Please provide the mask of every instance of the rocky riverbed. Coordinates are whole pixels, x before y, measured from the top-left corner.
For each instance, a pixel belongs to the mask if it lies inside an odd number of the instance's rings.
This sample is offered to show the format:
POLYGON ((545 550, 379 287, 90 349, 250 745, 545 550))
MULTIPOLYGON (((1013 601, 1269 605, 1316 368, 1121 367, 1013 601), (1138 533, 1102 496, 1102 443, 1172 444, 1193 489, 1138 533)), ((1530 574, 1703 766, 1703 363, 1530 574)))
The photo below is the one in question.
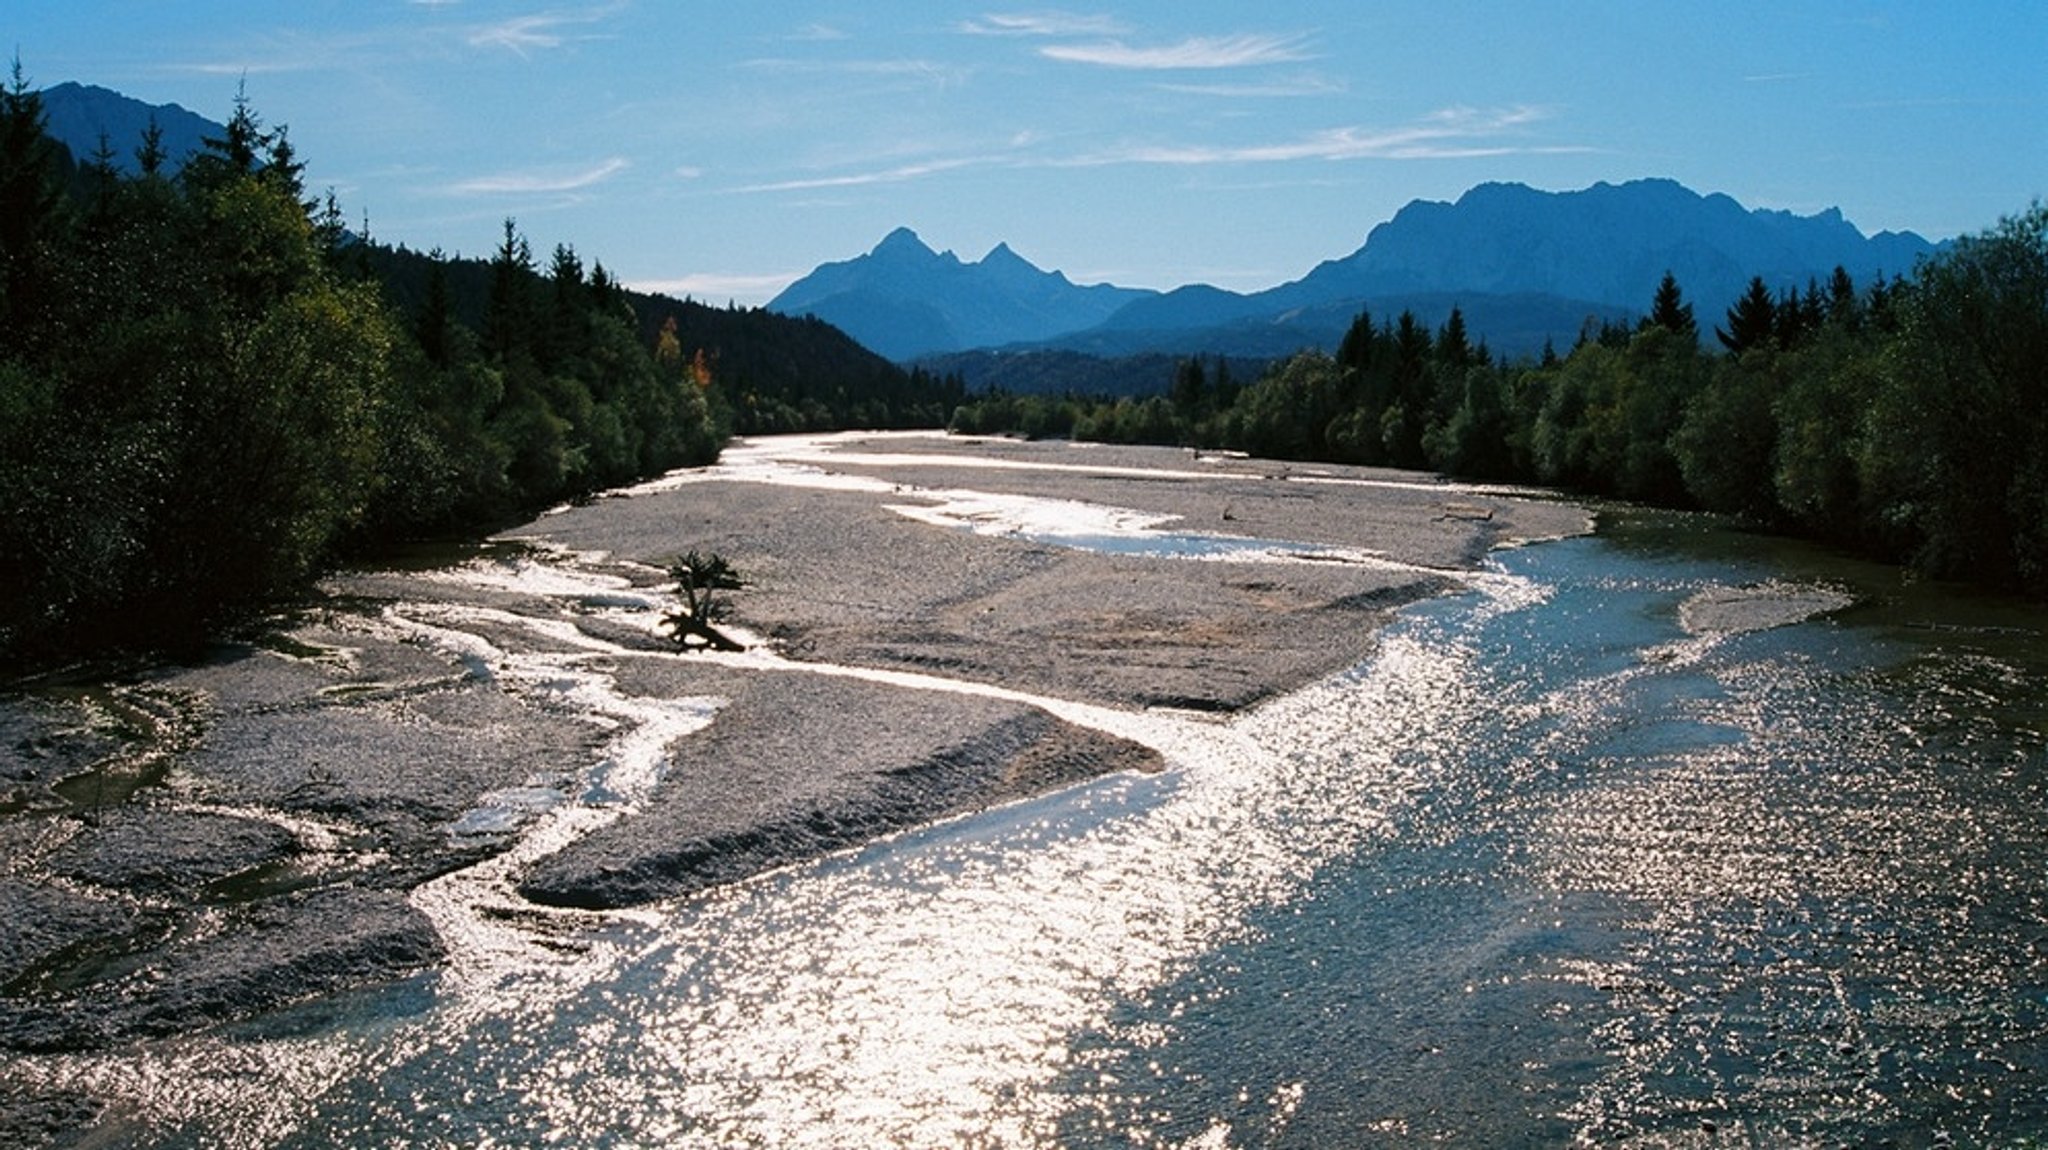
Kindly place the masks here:
MULTIPOLYGON (((1394 607, 1457 588, 1494 546, 1586 530, 1584 511, 1523 493, 1454 487, 1420 475, 1292 465, 1162 450, 877 435, 734 444, 724 463, 546 516, 461 559, 331 577, 317 600, 200 665, 137 670, 116 680, 34 685, 0 702, 0 1045, 23 1054, 102 1048, 231 1021, 362 985, 463 964, 485 925, 542 949, 582 916, 679 897, 907 828, 1111 771, 1160 769, 1159 752, 1102 730, 1090 714, 1161 707, 1204 714, 1237 711, 1356 663, 1394 607), (675 601, 665 564, 688 550, 724 555, 747 583, 729 598, 740 655, 680 654, 657 623, 675 601)), ((0 1143, 48 1141, 95 1105, 80 1093, 0 1086, 0 1143)))

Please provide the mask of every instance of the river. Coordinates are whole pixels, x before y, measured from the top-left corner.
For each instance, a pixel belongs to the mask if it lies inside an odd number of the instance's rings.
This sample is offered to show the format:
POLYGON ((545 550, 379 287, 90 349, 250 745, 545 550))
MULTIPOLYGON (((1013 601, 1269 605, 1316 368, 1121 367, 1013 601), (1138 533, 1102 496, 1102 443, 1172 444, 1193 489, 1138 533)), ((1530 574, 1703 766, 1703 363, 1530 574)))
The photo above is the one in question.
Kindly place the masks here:
POLYGON ((2048 1139, 2048 616, 1671 516, 1613 511, 1598 535, 1498 553, 1468 591, 1408 609, 1353 671, 1226 720, 1177 714, 1096 716, 1169 756, 1164 774, 1115 777, 920 830, 721 890, 558 933, 538 961, 453 969, 194 1037, 55 1064, 101 1092, 135 1100, 136 1121, 117 1135, 140 1145, 1270 1147, 1409 1145, 1985 1143, 2048 1139), (1705 590, 1753 585, 1846 589, 1856 605, 1775 626, 1683 627, 1681 607, 1705 590))

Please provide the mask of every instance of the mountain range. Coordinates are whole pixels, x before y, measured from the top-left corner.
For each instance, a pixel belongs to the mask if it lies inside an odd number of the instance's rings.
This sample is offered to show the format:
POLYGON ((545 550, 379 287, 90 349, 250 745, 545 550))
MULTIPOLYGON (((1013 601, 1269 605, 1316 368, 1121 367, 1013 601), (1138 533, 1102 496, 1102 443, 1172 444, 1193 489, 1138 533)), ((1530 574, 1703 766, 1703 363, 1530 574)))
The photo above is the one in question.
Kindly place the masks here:
POLYGON ((936 253, 908 228, 897 228, 863 257, 822 265, 783 291, 768 306, 770 311, 814 315, 844 329, 883 355, 903 361, 925 353, 1050 340, 1104 323, 1128 305, 1157 294, 1147 290, 1100 285, 1078 286, 1058 272, 1042 271, 1001 243, 978 262, 963 262, 953 252, 936 253))
POLYGON ((1706 330, 1758 275, 1775 290, 1801 289, 1843 267, 1860 283, 1908 271, 1937 245, 1911 232, 1865 235, 1833 208, 1810 216, 1745 207, 1724 194, 1702 195, 1668 179, 1645 179, 1553 193, 1514 183, 1479 184, 1452 203, 1416 200, 1370 231, 1363 246, 1274 288, 1244 294, 1198 283, 1169 291, 1072 284, 1062 274, 1039 269, 1002 244, 977 263, 935 251, 901 227, 862 257, 821 266, 770 301, 768 309, 823 318, 888 357, 902 361, 977 349, 1060 349, 1109 356, 1155 353, 1275 356, 1312 346, 1333 348, 1361 309, 1387 320, 1407 309, 1434 327, 1457 306, 1471 331, 1502 354, 1532 353, 1548 341, 1567 347, 1587 322, 1620 321, 1646 311, 1664 273, 1673 274, 1706 330))
POLYGON ((160 131, 167 167, 175 172, 188 156, 202 149, 204 138, 224 136, 225 127, 176 104, 150 105, 104 87, 65 82, 40 91, 50 137, 62 142, 80 162, 91 157, 103 141, 109 149, 114 169, 129 175, 137 173, 136 151, 149 124, 154 120, 160 131))
MULTIPOLYGON (((1299 279, 1246 294, 1197 283, 1168 291, 1072 282, 1061 272, 1041 269, 1002 243, 973 263, 928 247, 910 228, 896 228, 864 256, 821 265, 769 301, 767 311, 823 319, 889 360, 958 366, 973 384, 989 351, 1057 350, 1108 359, 1205 354, 1256 361, 1311 347, 1334 348, 1361 310, 1387 321, 1407 309, 1433 328, 1458 307, 1470 332, 1504 355, 1533 354, 1548 342, 1567 347, 1588 323, 1625 321, 1645 311, 1665 271, 1674 275, 1707 331, 1756 275, 1776 290, 1799 289, 1842 266, 1860 283, 1909 271, 1938 246, 1911 232, 1865 235, 1833 208, 1811 215, 1744 207, 1726 194, 1701 195, 1669 179, 1642 179, 1555 193, 1513 183, 1478 184, 1451 203, 1417 200, 1371 229, 1360 248, 1315 266, 1299 279)), ((107 89, 68 81, 41 91, 50 134, 82 159, 105 143, 118 170, 134 171, 134 150, 153 118, 172 170, 226 128, 177 105, 150 105, 107 89)))

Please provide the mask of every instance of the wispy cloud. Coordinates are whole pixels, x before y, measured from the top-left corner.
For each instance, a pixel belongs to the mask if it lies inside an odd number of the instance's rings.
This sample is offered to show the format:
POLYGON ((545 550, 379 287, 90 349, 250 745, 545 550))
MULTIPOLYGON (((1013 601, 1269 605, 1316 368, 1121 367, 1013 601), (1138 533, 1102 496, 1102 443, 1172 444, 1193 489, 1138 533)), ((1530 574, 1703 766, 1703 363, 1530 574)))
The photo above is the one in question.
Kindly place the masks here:
POLYGON ((1077 166, 1129 163, 1187 166, 1284 162, 1314 160, 1393 159, 1399 160, 1463 158, 1511 154, 1563 154, 1590 150, 1574 146, 1536 145, 1500 139, 1506 133, 1544 118, 1543 111, 1528 106, 1493 110, 1453 108, 1441 110, 1415 123, 1392 128, 1339 127, 1273 143, 1242 145, 1139 145, 1074 161, 1077 166))
POLYGON ((785 36, 785 39, 798 42, 818 43, 840 41, 848 38, 848 34, 839 28, 820 22, 815 22, 804 25, 785 36))
POLYGON ((585 189, 599 184, 631 166, 628 160, 615 156, 589 169, 571 171, 504 173, 457 182, 449 187, 450 192, 463 195, 528 194, 558 193, 585 189))
POLYGON ((813 60, 785 57, 760 57, 741 62, 740 66, 751 70, 799 75, 842 75, 884 77, 903 77, 929 81, 943 86, 960 84, 971 74, 959 66, 912 58, 878 59, 813 60))
POLYGON ((266 60, 226 61, 202 62, 167 66, 169 71, 186 72, 202 75, 239 76, 296 72, 309 70, 319 66, 316 61, 300 58, 275 58, 266 60))
POLYGON ((731 190, 740 193, 782 192, 854 187, 907 182, 968 167, 983 166, 996 162, 985 158, 949 158, 924 161, 869 171, 832 176, 803 178, 737 187, 731 190))
POLYGON ((966 169, 1071 169, 1119 165, 1206 166, 1273 164, 1305 161, 1458 159, 1505 155, 1579 154, 1595 150, 1579 145, 1538 143, 1520 138, 1520 129, 1548 118, 1548 112, 1528 105, 1497 109, 1445 108, 1405 125, 1380 128, 1343 126, 1272 142, 1233 145, 1136 143, 1088 153, 1060 156, 1043 151, 1044 139, 1028 130, 1011 135, 1005 148, 983 148, 973 153, 887 164, 877 159, 859 170, 763 182, 728 188, 731 193, 779 193, 853 188, 904 183, 966 169))
POLYGON ((1223 37, 1191 37, 1172 44, 1145 47, 1114 40, 1075 44, 1052 44, 1039 49, 1040 54, 1055 60, 1125 69, 1152 70, 1222 69, 1295 62, 1310 58, 1304 49, 1304 37, 1297 35, 1241 34, 1223 37))
POLYGON ((961 22, 957 27, 962 32, 975 35, 1035 36, 1048 37, 1095 36, 1115 36, 1125 34, 1129 29, 1114 17, 1103 15, 1079 15, 1062 12, 1044 12, 1029 14, 990 14, 961 22))
POLYGON ((1295 98, 1334 95, 1348 90, 1344 83, 1321 76, 1306 75, 1262 83, 1222 83, 1206 84, 1164 83, 1156 85, 1159 90, 1178 94, 1230 98, 1295 98))
POLYGON ((595 38, 587 34, 572 35, 570 30, 602 22, 616 11, 616 5, 579 12, 548 12, 514 17, 471 30, 468 41, 472 47, 503 48, 524 57, 536 51, 560 48, 571 41, 595 38))

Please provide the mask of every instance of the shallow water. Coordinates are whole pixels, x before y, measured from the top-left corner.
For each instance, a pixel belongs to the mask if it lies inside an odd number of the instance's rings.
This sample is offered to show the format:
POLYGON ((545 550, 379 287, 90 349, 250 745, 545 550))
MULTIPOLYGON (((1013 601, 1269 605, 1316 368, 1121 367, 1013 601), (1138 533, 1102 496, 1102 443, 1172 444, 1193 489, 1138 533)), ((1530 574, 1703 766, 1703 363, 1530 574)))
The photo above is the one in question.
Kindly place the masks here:
MULTIPOLYGON (((142 1145, 1293 1146, 1449 1144, 1999 1142, 2048 1138, 2048 626, 2039 612, 1887 583, 1885 574, 1714 531, 1683 517, 1635 516, 1598 537, 1509 551, 1467 593, 1411 609, 1355 671, 1229 720, 1065 710, 1162 748, 1173 767, 1160 777, 1121 776, 909 834, 694 899, 612 916, 574 915, 505 926, 437 975, 135 1052, 34 1062, 29 1072, 133 1101, 101 1132, 142 1145), (1681 629, 1679 607, 1696 592, 1768 580, 1850 587, 1862 605, 1783 627, 1699 635, 1681 629)), ((427 890, 423 906, 452 922, 500 881, 486 867, 427 890)), ((709 715, 710 701, 688 701, 676 730, 709 715)))

